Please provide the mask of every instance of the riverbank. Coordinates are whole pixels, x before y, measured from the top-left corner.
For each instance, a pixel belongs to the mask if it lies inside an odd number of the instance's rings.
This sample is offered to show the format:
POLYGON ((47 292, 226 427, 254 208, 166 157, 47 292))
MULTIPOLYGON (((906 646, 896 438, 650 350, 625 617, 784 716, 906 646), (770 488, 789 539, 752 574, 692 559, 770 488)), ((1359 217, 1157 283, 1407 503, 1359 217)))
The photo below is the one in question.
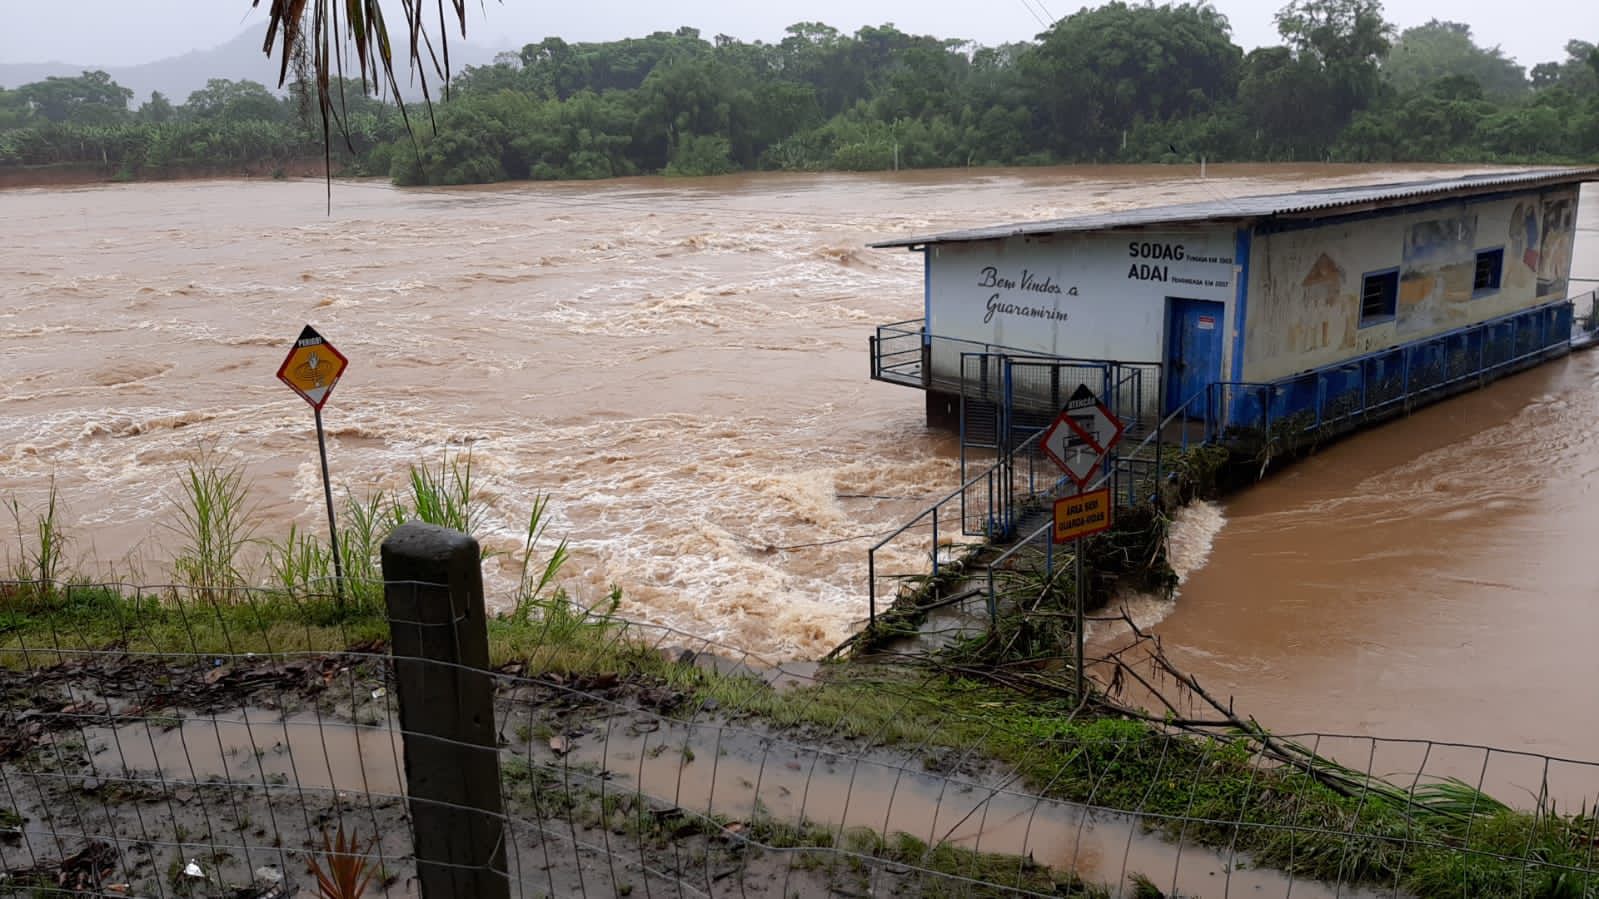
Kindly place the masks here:
MULTIPOLYGON (((768 669, 671 632, 585 615, 560 603, 542 603, 523 618, 498 617, 489 623, 491 661, 502 708, 502 776, 528 790, 522 815, 547 823, 578 815, 595 839, 611 826, 639 841, 638 821, 670 820, 673 807, 704 823, 676 833, 676 841, 750 842, 761 857, 814 849, 818 856, 801 870, 826 870, 841 849, 874 865, 926 866, 963 820, 942 798, 970 792, 1024 796, 1041 823, 1011 836, 987 830, 976 845, 950 844, 942 857, 946 871, 1015 889, 1067 888, 1098 896, 1135 872, 1161 881, 1167 872, 1126 870, 1114 860, 1049 846, 1054 803, 1084 804, 1127 820, 1126 851, 1139 859, 1190 856, 1187 877, 1204 880, 1245 864, 1263 884, 1298 882, 1293 895, 1318 895, 1317 881, 1432 896, 1593 895, 1561 886, 1589 876, 1596 821, 1543 808, 1521 813, 1457 784, 1394 784, 1360 775, 1307 753, 1304 768, 1269 762, 1258 734, 1186 734, 1152 723, 1094 714, 1046 695, 1018 695, 942 667, 848 663, 809 672, 768 669), (915 809, 925 800, 943 826, 929 837, 915 809), (819 772, 863 766, 889 773, 834 778, 819 772), (1135 834, 1141 827, 1161 834, 1167 856, 1135 834), (666 774, 646 769, 670 751, 666 774), (901 786, 879 795, 888 776, 901 786)), ((43 592, 12 582, 0 595, 0 711, 15 727, 0 753, 10 783, 34 783, 44 770, 70 774, 40 799, 89 793, 120 818, 153 798, 144 790, 107 790, 134 775, 102 771, 94 747, 120 728, 148 729, 151 716, 189 730, 191 776, 204 782, 221 773, 194 761, 219 725, 252 708, 267 735, 315 710, 321 725, 393 722, 383 614, 372 602, 339 607, 332 597, 263 591, 226 598, 186 589, 129 593, 87 585, 43 592), (90 765, 68 764, 63 752, 89 752, 90 765)), ((390 809, 401 793, 384 737, 381 749, 354 747, 371 800, 390 809)), ((404 858, 404 819, 367 811, 358 789, 354 820, 379 829, 393 858, 404 858)), ((36 803, 0 811, 14 835, 42 825, 36 803)), ((742 865, 735 850, 717 866, 761 881, 773 872, 763 864, 742 865)), ((674 826, 648 829, 658 859, 671 855, 674 826)), ((286 772, 284 788, 355 788, 286 772)), ((199 820, 208 800, 192 789, 178 818, 199 820)), ((207 863, 236 876, 252 869, 231 858, 207 863)), ((120 766, 139 771, 137 741, 120 766)), ((965 816, 989 810, 967 803, 965 816)))
POLYGON ((188 181, 228 179, 251 180, 291 178, 322 178, 325 170, 323 159, 305 158, 285 162, 275 160, 212 166, 147 166, 132 170, 112 165, 77 163, 29 166, 0 165, 0 189, 68 187, 115 183, 188 181))

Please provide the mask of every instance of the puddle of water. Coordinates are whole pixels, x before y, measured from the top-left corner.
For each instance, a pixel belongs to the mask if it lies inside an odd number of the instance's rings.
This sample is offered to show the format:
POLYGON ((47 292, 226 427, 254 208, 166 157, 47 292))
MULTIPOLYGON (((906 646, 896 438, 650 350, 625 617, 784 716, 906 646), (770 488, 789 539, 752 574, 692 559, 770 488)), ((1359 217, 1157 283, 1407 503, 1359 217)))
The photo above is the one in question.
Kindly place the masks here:
MULTIPOLYGON (((1026 857, 1060 871, 1075 871, 1089 882, 1124 883, 1126 873, 1140 872, 1162 887, 1188 897, 1230 896, 1358 897, 1378 894, 1293 879, 1277 871, 1249 869, 1247 857, 1239 856, 1229 865, 1228 854, 1189 842, 1172 842, 1148 831, 1132 816, 1090 812, 1076 804, 1051 801, 959 776, 947 777, 922 770, 920 762, 885 753, 876 758, 845 756, 777 741, 723 725, 666 724, 647 714, 608 722, 602 732, 575 739, 564 759, 570 771, 606 771, 589 782, 593 788, 641 794, 668 801, 693 812, 745 821, 762 816, 788 823, 803 821, 835 831, 864 827, 883 834, 905 833, 931 845, 943 842, 977 851, 1026 857)), ((553 761, 541 745, 519 747, 537 764, 553 761)))
POLYGON ((153 773, 174 781, 203 782, 219 779, 235 783, 271 784, 282 783, 308 789, 404 795, 401 740, 387 725, 359 725, 306 712, 288 716, 265 710, 248 710, 238 719, 184 718, 181 725, 166 727, 145 720, 112 728, 86 728, 84 735, 97 775, 110 778, 129 776, 147 778, 153 773))
MULTIPOLYGON (((864 827, 883 834, 905 833, 931 845, 942 842, 976 851, 1026 857, 1060 871, 1075 871, 1088 881, 1123 884, 1127 873, 1143 873, 1159 886, 1192 898, 1230 895, 1318 897, 1335 895, 1327 886, 1248 866, 1248 859, 1148 832, 1133 816, 1091 812, 1076 804, 1045 800, 967 775, 945 776, 924 769, 920 760, 882 751, 862 757, 797 746, 724 724, 680 724, 641 713, 605 718, 597 731, 570 740, 570 751, 559 759, 545 745, 520 743, 507 750, 541 765, 565 766, 574 783, 612 792, 634 792, 696 812, 746 821, 762 816, 789 823, 804 821, 835 831, 864 827)), ((402 745, 387 725, 360 726, 307 713, 286 716, 254 709, 238 719, 189 718, 169 729, 145 721, 84 731, 97 774, 106 778, 160 776, 175 781, 298 785, 301 789, 403 795, 402 745)), ((1337 896, 1377 895, 1344 889, 1337 896)), ((519 722, 508 719, 501 728, 510 733, 519 722)))

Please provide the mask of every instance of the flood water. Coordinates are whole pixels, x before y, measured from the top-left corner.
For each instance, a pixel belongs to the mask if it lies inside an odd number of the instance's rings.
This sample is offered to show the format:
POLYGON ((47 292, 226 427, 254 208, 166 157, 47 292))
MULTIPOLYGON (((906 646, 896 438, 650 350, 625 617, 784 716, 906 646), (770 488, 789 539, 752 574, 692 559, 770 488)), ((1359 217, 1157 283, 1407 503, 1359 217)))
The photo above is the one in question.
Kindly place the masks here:
MULTIPOLYGON (((1595 538, 1599 529, 1599 354, 1583 351, 1334 444, 1217 505, 1192 510, 1177 526, 1189 572, 1174 604, 1138 604, 1178 666, 1198 677, 1202 686, 1282 733, 1313 732, 1474 744, 1511 750, 1490 754, 1470 748, 1323 738, 1321 749, 1346 763, 1383 773, 1415 771, 1425 757, 1429 773, 1483 783, 1508 801, 1526 803, 1544 787, 1573 807, 1599 798, 1599 768, 1538 757, 1599 762, 1599 585, 1595 538)), ((1582 198, 1572 292, 1599 288, 1599 197, 1589 188, 1582 198)))
MULTIPOLYGON (((1363 182, 1427 175, 1432 169, 1245 166, 1212 168, 1132 167, 854 175, 784 175, 403 191, 378 183, 337 183, 328 215, 321 182, 202 182, 7 191, 0 195, 0 342, 0 494, 37 507, 54 476, 80 567, 148 582, 165 578, 179 472, 205 446, 243 461, 252 479, 260 536, 282 537, 291 522, 318 530, 323 517, 310 410, 273 377, 298 330, 310 321, 352 360, 326 411, 330 461, 340 491, 401 484, 407 465, 469 449, 483 483, 491 545, 514 548, 534 493, 553 495, 551 534, 570 538, 575 554, 566 587, 586 605, 621 587, 623 615, 673 625, 778 659, 816 657, 834 647, 865 614, 865 547, 955 484, 954 441, 923 429, 920 393, 869 381, 865 339, 874 325, 921 315, 920 257, 862 248, 866 242, 913 232, 1291 189, 1313 180, 1363 182)), ((1209 561, 1194 570, 1158 631, 1201 681, 1275 727, 1465 740, 1585 757, 1598 745, 1599 599, 1590 548, 1599 525, 1593 494, 1599 353, 1555 363, 1336 445, 1213 510, 1209 561)), ((1599 278, 1595 195, 1585 197, 1575 275, 1599 278)), ((491 560, 490 588, 503 603, 515 561, 491 560)))
MULTIPOLYGON (((1599 580, 1595 567, 1599 512, 1599 354, 1579 353, 1336 444, 1226 501, 1207 562, 1190 575, 1168 615, 1156 628, 1173 659, 1214 694, 1236 696, 1239 707, 1282 731, 1302 730, 1474 743, 1572 759, 1599 759, 1599 580)), ((1537 767, 1522 765, 1519 787, 1538 790, 1537 767)), ((1475 756, 1453 775, 1475 781, 1481 757, 1475 756)), ((1586 771, 1587 796, 1599 795, 1599 769, 1586 771)))

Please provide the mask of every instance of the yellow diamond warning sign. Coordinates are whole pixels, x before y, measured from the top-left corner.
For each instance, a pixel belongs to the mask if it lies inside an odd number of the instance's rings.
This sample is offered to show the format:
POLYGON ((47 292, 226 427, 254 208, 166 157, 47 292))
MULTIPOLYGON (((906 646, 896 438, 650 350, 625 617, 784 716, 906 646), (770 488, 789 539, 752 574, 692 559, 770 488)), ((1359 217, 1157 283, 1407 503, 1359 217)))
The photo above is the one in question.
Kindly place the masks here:
POLYGON ((277 373, 277 377, 298 393, 315 409, 320 410, 348 364, 348 360, 308 324, 303 330, 277 373))

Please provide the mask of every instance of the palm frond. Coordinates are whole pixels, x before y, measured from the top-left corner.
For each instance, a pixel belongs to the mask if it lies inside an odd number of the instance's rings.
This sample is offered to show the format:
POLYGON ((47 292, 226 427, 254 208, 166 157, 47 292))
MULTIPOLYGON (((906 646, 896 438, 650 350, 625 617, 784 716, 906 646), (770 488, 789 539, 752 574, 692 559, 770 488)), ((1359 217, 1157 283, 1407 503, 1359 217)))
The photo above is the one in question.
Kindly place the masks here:
MULTIPOLYGON (((268 25, 262 52, 279 61, 279 89, 288 84, 291 68, 314 87, 323 133, 325 164, 330 164, 334 129, 349 144, 342 99, 335 105, 334 76, 341 94, 347 69, 353 69, 361 81, 363 91, 373 94, 389 93, 398 107, 408 133, 412 126, 401 97, 393 38, 380 0, 269 0, 268 25)), ((467 0, 440 0, 430 11, 421 0, 400 0, 405 29, 404 44, 412 76, 432 117, 430 77, 443 84, 447 96, 450 76, 449 45, 451 26, 458 27, 461 38, 466 36, 467 0), (433 31, 440 51, 435 52, 433 31)), ((262 7, 264 0, 251 0, 252 9, 262 7)))

